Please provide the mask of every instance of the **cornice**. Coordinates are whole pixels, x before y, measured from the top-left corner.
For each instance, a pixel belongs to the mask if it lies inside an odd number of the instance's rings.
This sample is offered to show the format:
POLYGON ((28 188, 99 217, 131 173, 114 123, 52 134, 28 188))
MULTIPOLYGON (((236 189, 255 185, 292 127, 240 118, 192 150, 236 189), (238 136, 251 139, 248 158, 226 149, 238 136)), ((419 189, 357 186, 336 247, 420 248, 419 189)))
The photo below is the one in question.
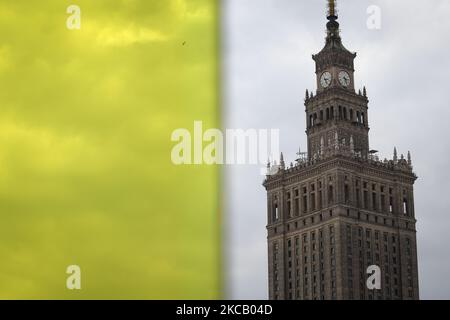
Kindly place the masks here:
POLYGON ((338 155, 319 161, 314 164, 305 166, 298 166, 284 170, 280 170, 278 174, 267 177, 263 184, 268 189, 275 189, 284 186, 302 182, 309 179, 321 175, 330 170, 339 169, 355 171, 363 175, 368 175, 382 179, 396 181, 409 184, 413 184, 417 177, 412 171, 408 172, 398 169, 377 165, 375 161, 354 159, 338 155))

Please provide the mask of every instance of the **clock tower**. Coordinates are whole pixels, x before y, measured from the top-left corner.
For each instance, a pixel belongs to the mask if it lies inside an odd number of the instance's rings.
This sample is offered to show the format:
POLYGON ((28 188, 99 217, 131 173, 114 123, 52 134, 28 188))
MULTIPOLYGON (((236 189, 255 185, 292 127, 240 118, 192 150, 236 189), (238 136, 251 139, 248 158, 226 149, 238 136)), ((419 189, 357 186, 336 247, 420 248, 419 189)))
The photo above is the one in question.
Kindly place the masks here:
POLYGON ((307 91, 305 101, 307 120, 308 152, 310 160, 317 159, 338 141, 348 145, 352 144, 353 150, 366 159, 369 154, 368 102, 366 89, 356 92, 354 84, 354 61, 356 54, 346 49, 342 43, 337 15, 335 11, 335 1, 329 1, 329 6, 326 43, 323 49, 318 54, 312 55, 315 62, 317 82, 317 96, 307 91))
POLYGON ((413 186, 417 178, 413 171, 411 155, 398 157, 396 148, 392 159, 380 161, 376 151, 369 149, 368 99, 366 89, 356 91, 354 83, 354 60, 356 55, 345 48, 342 43, 334 0, 328 0, 327 33, 324 49, 312 56, 316 66, 317 88, 314 93, 306 91, 305 104, 308 154, 300 154, 295 164, 286 165, 282 155, 278 164, 269 163, 267 176, 263 184, 267 191, 267 222, 269 299, 419 299, 416 229, 413 186), (380 287, 367 286, 368 270, 379 270, 380 287))

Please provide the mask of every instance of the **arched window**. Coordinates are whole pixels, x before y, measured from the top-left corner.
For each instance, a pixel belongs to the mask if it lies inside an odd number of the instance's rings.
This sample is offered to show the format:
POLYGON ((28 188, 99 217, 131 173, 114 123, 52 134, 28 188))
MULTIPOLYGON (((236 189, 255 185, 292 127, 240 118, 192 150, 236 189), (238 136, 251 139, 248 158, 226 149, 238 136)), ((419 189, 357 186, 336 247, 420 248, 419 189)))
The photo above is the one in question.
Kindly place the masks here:
POLYGON ((324 114, 322 109, 320 112, 320 120, 323 121, 324 119, 324 114))
POLYGON ((329 120, 330 118, 330 110, 328 107, 326 110, 326 120, 329 120))
POLYGON ((353 113, 353 109, 350 109, 350 119, 348 120, 353 121, 353 118, 354 114, 353 113))
POLYGON ((366 120, 365 122, 365 116, 363 112, 361 114, 361 122, 364 126, 365 124, 366 120))
POLYGON ((344 120, 347 120, 347 109, 345 106, 343 109, 343 116, 344 120))

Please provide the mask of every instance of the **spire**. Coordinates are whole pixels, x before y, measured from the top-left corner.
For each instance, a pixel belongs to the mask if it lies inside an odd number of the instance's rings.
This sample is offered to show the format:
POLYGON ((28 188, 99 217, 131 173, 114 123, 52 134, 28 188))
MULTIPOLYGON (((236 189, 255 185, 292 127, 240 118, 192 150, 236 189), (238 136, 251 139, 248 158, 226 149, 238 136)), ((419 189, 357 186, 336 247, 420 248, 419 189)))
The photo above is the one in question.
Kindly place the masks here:
POLYGON ((309 98, 309 92, 307 88, 306 90, 305 99, 308 100, 309 98))
POLYGON ((327 67, 331 64, 337 63, 337 61, 342 61, 339 59, 343 59, 345 66, 349 69, 353 69, 353 61, 357 54, 348 51, 342 43, 340 35, 340 25, 337 20, 338 20, 337 7, 336 0, 327 0, 327 13, 326 34, 325 45, 323 49, 317 54, 313 56, 313 60, 315 60, 320 70, 327 67), (328 55, 330 51, 339 54, 340 56, 330 60, 328 55))
POLYGON ((394 163, 397 163, 398 159, 396 146, 394 149, 394 158, 393 159, 394 163))
POLYGON ((412 163, 411 154, 409 150, 408 153, 407 157, 408 161, 408 165, 410 165, 411 167, 412 163))
POLYGON ((367 97, 367 91, 365 85, 363 88, 363 96, 366 97, 367 97))
POLYGON ((327 19, 330 20, 337 20, 338 16, 337 17, 336 5, 336 1, 334 0, 328 0, 328 14, 327 19))
POLYGON ((339 34, 339 24, 336 20, 338 19, 336 7, 336 1, 334 0, 328 0, 328 13, 327 18, 329 21, 326 26, 327 26, 327 39, 330 40, 331 38, 335 38, 336 40, 340 41, 339 34))

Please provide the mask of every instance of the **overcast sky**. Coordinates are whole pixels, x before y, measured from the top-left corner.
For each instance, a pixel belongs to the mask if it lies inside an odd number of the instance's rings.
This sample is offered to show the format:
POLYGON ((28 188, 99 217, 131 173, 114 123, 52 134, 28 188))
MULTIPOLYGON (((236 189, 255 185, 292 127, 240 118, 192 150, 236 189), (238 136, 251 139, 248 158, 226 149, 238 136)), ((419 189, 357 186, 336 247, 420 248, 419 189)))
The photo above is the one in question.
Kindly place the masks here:
MULTIPOLYGON (((338 4, 343 43, 351 51, 357 52, 355 79, 357 89, 366 84, 369 98, 370 147, 380 151, 382 157, 392 158, 393 147, 397 146, 399 154, 411 151, 415 171, 419 178, 415 186, 415 204, 418 234, 420 293, 421 299, 450 299, 450 250, 450 169, 450 58, 450 1, 446 0, 339 0, 338 4), (366 23, 368 16, 366 10, 371 4, 381 7, 381 30, 368 30, 366 23)), ((324 44, 326 18, 325 13, 326 0, 317 1, 295 0, 225 0, 223 6, 223 51, 225 128, 280 129, 281 148, 288 162, 292 161, 298 148, 306 149, 305 118, 303 101, 305 89, 315 89, 314 65, 311 55, 320 51, 324 44)), ((227 214, 229 230, 227 237, 229 298, 267 299, 266 198, 259 166, 228 166, 225 173, 227 214)))

